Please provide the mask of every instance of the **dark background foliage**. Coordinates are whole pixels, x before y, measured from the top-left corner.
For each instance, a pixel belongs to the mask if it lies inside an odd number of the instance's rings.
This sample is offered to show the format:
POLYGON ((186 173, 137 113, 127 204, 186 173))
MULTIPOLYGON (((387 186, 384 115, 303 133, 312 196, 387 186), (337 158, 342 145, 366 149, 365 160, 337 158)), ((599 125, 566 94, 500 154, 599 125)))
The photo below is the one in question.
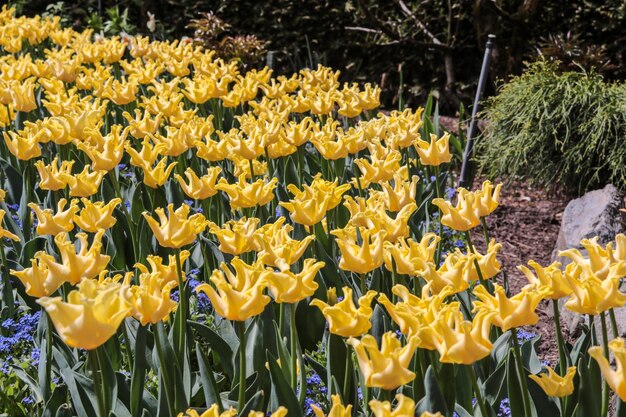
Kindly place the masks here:
MULTIPOLYGON (((67 23, 78 28, 108 24, 109 33, 119 30, 147 33, 148 12, 154 13, 157 21, 156 36, 192 36, 193 30, 187 27, 191 19, 199 18, 199 13, 211 11, 230 25, 231 34, 250 34, 269 42, 266 46, 274 68, 281 73, 320 63, 342 70, 343 80, 376 82, 383 87, 383 101, 387 107, 396 107, 401 94, 407 105, 421 103, 431 91, 439 98, 443 112, 453 113, 461 102, 470 103, 480 68, 483 46, 488 33, 497 35, 491 75, 493 81, 522 73, 525 60, 535 60, 539 53, 561 60, 565 70, 577 66, 594 67, 608 79, 624 79, 626 75, 623 46, 626 41, 626 3, 622 0, 384 0, 279 0, 267 1, 245 0, 150 0, 51 2, 36 0, 18 0, 10 2, 27 15, 48 12, 63 15, 67 23)), ((494 93, 493 82, 488 87, 487 94, 494 93)))

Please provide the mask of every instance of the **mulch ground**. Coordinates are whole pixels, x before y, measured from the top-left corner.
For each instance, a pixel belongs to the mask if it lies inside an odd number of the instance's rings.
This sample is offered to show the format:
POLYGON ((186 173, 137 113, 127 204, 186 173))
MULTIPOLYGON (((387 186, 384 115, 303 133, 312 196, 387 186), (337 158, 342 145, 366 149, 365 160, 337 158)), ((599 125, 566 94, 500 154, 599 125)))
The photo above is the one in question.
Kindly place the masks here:
MULTIPOLYGON (((503 245, 498 255, 498 259, 507 275, 511 294, 515 294, 528 283, 524 275, 517 269, 517 265, 525 265, 529 260, 533 260, 544 266, 552 263, 552 255, 559 232, 563 210, 569 201, 568 197, 532 187, 522 182, 504 183, 501 194, 501 200, 499 208, 486 219, 490 232, 490 237, 503 245)), ((538 346, 540 360, 551 362, 553 366, 557 361, 556 338, 551 314, 552 306, 544 301, 538 308, 539 321, 537 325, 526 327, 526 331, 541 335, 541 340, 538 346)), ((484 250, 485 244, 481 229, 477 228, 472 233, 472 238, 475 244, 480 250, 484 250)), ((480 186, 482 180, 476 179, 474 188, 480 186)), ((501 277, 498 282, 502 285, 501 277)), ((568 335, 564 333, 567 340, 568 335)))

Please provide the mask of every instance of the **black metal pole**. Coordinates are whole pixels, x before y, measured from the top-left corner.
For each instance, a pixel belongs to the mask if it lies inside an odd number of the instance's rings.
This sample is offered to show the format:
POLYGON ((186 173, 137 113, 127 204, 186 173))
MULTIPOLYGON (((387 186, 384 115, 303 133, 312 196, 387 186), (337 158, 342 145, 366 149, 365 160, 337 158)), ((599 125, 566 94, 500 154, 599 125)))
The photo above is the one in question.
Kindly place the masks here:
POLYGON ((480 101, 482 97, 487 79, 487 77, 492 50, 494 45, 495 35, 489 33, 484 55, 477 89, 473 105, 471 119, 467 134, 467 141, 464 153, 459 183, 459 187, 470 188, 472 184, 469 178, 470 164, 470 159, 473 148, 474 138, 477 128, 477 114, 480 109, 480 101))

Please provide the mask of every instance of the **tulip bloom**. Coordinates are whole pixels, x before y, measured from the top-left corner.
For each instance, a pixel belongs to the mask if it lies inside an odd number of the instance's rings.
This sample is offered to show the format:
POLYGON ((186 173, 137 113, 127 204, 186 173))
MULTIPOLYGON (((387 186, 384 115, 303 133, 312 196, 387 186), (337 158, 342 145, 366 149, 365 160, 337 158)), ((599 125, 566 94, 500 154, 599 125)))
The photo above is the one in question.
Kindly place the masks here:
POLYGON ((20 271, 10 270, 10 274, 16 277, 21 281, 25 288, 25 292, 32 297, 38 298, 48 296, 55 292, 65 281, 62 276, 51 274, 45 263, 41 262, 41 257, 45 252, 37 252, 31 260, 31 266, 20 271))
MULTIPOLYGON (((134 267, 140 270, 142 274, 158 273, 164 283, 174 282, 178 286, 178 279, 176 255, 169 255, 169 264, 167 265, 163 264, 163 257, 152 255, 148 255, 146 259, 150 267, 150 270, 144 265, 140 263, 136 263, 134 267)), ((185 262, 190 256, 190 252, 186 250, 182 250, 180 253, 182 280, 184 282, 186 278, 183 266, 185 262)))
POLYGON ((329 324, 329 329, 330 333, 345 337, 357 337, 362 335, 368 331, 371 327, 370 319, 373 311, 371 307, 371 302, 377 293, 374 291, 369 291, 358 300, 359 307, 357 309, 352 298, 352 289, 348 287, 343 287, 344 299, 340 302, 333 305, 330 305, 318 299, 314 299, 310 304, 319 308, 329 324))
POLYGON ((388 400, 383 402, 376 400, 369 401, 369 405, 375 417, 413 417, 415 414, 415 402, 409 397, 402 394, 397 394, 395 397, 397 401, 396 409, 391 410, 391 404, 388 400))
MULTIPOLYGON (((341 403, 341 399, 339 395, 335 394, 331 396, 332 401, 332 405, 330 411, 329 409, 328 417, 352 417, 352 404, 345 406, 341 403)), ((315 404, 311 404, 311 408, 313 411, 316 417, 325 417, 323 411, 315 404)))
POLYGON ((476 198, 474 204, 474 209, 478 217, 485 217, 492 213, 499 205, 499 198, 502 184, 498 184, 495 188, 490 181, 487 180, 482 183, 482 189, 475 192, 476 198))
POLYGON ((153 167, 147 164, 140 165, 143 172, 143 182, 148 186, 152 188, 157 188, 163 185, 168 179, 172 171, 178 162, 173 162, 167 165, 167 159, 168 158, 164 157, 153 167))
POLYGON ((199 178, 191 168, 187 168, 185 171, 185 175, 188 181, 188 185, 180 175, 176 174, 175 177, 182 189, 189 198, 199 200, 203 200, 217 194, 216 182, 218 176, 222 170, 220 167, 212 167, 208 169, 207 174, 199 178))
POLYGON ((3 209, 0 209, 0 239, 3 238, 7 238, 16 241, 20 241, 19 237, 5 229, 2 225, 2 222, 4 217, 6 213, 3 209))
POLYGON ((593 272, 590 265, 584 264, 571 263, 567 265, 564 276, 572 291, 569 300, 565 303, 565 307, 574 312, 587 315, 597 315, 612 308, 618 308, 626 305, 626 294, 619 291, 621 278, 621 274, 619 270, 622 267, 623 261, 618 264, 613 265, 607 273, 607 278, 600 280, 593 272))
POLYGON ((341 253, 341 258, 339 264, 339 268, 343 270, 354 272, 358 274, 365 274, 381 266, 384 260, 383 255, 383 250, 386 233, 386 231, 382 230, 374 234, 365 228, 360 228, 360 232, 362 239, 362 245, 358 244, 356 238, 356 228, 353 233, 349 232, 344 234, 340 229, 330 233, 338 237, 336 241, 341 253))
POLYGON ((404 180, 400 175, 395 174, 393 178, 393 188, 389 181, 380 183, 383 189, 383 192, 386 198, 384 200, 389 211, 396 212, 401 210, 402 208, 411 203, 415 203, 417 182, 419 181, 419 177, 415 175, 412 177, 410 182, 404 180))
POLYGON ((491 295, 484 286, 480 285, 474 289, 474 293, 479 300, 474 302, 474 311, 490 311, 495 313, 492 319, 494 325, 498 326, 504 331, 517 327, 536 324, 539 319, 535 311, 537 306, 545 297, 550 292, 543 288, 536 290, 523 290, 519 293, 507 299, 504 288, 495 283, 495 296, 491 295))
POLYGON ((609 342, 609 350, 613 353, 617 367, 616 371, 612 369, 608 358, 605 357, 602 348, 598 346, 594 346, 589 349, 590 356, 597 361, 599 367, 604 378, 613 391, 619 396, 622 401, 626 401, 626 348, 624 338, 617 338, 609 342))
POLYGON ((379 349, 375 338, 369 334, 365 335, 359 340, 352 337, 346 342, 354 347, 360 368, 364 377, 366 386, 379 388, 389 390, 395 389, 410 382, 415 378, 415 374, 408 369, 419 340, 415 337, 409 338, 406 345, 403 348, 395 333, 391 332, 383 333, 381 348, 379 349))
POLYGON ((547 374, 537 375, 529 375, 529 377, 541 387, 548 396, 555 397, 565 397, 571 395, 574 390, 574 385, 573 380, 576 374, 577 368, 574 366, 568 368, 566 375, 562 377, 555 372, 551 367, 546 366, 547 374))
POLYGON ((60 199, 57 205, 57 211, 55 215, 51 209, 42 210, 36 203, 29 203, 28 207, 32 209, 37 217, 38 223, 36 230, 38 235, 50 235, 55 236, 62 232, 68 232, 74 229, 74 216, 79 210, 76 200, 72 200, 70 205, 65 211, 64 209, 67 204, 67 199, 60 199))
POLYGON ((257 229, 260 219, 254 217, 250 218, 244 217, 238 220, 232 220, 225 222, 222 228, 216 224, 211 222, 209 224, 209 232, 215 235, 220 243, 219 250, 225 253, 235 255, 239 255, 257 249, 258 245, 255 240, 257 229))
POLYGON ((430 142, 419 139, 414 143, 415 148, 419 156, 422 165, 429 166, 438 166, 444 163, 447 163, 451 161, 451 156, 449 146, 449 133, 445 133, 439 140, 436 135, 431 133, 430 136, 430 142))
POLYGON ((58 165, 58 156, 51 161, 50 165, 45 165, 42 159, 35 162, 35 166, 39 174, 40 179, 39 186, 41 189, 55 191, 60 190, 66 187, 68 183, 68 178, 71 177, 71 170, 75 161, 62 161, 60 168, 58 165))
POLYGON ((192 243, 196 240, 197 234, 202 232, 206 227, 206 220, 204 216, 199 213, 189 216, 190 207, 184 204, 174 211, 173 205, 171 202, 167 207, 169 218, 165 214, 163 208, 157 208, 155 211, 159 218, 159 223, 151 216, 146 212, 142 213, 158 241, 160 246, 177 249, 192 243))
POLYGON ((480 218, 476 213, 474 209, 476 195, 460 187, 456 208, 450 202, 440 198, 433 199, 432 203, 438 207, 442 213, 441 223, 446 226, 458 231, 464 232, 480 225, 480 218))
POLYGON ((131 286, 129 301, 132 306, 131 315, 137 319, 144 326, 150 323, 156 323, 160 321, 167 321, 171 312, 177 307, 177 303, 171 299, 170 294, 172 289, 177 285, 176 281, 164 281, 162 276, 159 272, 148 274, 142 274, 140 277, 140 285, 131 286))
POLYGON ((300 273, 294 273, 289 270, 281 271, 273 271, 267 275, 268 287, 274 298, 277 303, 295 303, 314 294, 318 287, 318 285, 315 281, 316 274, 325 266, 325 262, 315 262, 315 259, 306 259, 300 273))
POLYGON ((70 196, 75 197, 89 197, 98 191, 103 178, 106 171, 96 171, 90 172, 90 166, 86 164, 82 172, 73 176, 69 176, 67 179, 70 189, 70 196))
POLYGON ((235 209, 250 208, 258 205, 262 206, 270 202, 274 197, 274 190, 279 178, 273 178, 267 183, 262 179, 249 183, 245 179, 245 175, 240 175, 236 184, 230 184, 223 178, 219 181, 216 187, 218 190, 223 191, 229 196, 231 208, 235 209))
POLYGON ((114 209, 120 204, 122 200, 118 198, 114 198, 106 204, 103 202, 97 202, 93 203, 88 199, 82 197, 83 208, 80 212, 74 216, 74 222, 83 230, 91 233, 95 233, 101 229, 108 229, 115 225, 117 220, 113 215, 114 209))
POLYGON ((425 233, 419 243, 411 239, 399 238, 395 244, 390 242, 385 242, 384 249, 384 261, 386 269, 390 271, 395 270, 397 273, 412 276, 417 276, 422 272, 423 262, 433 262, 436 248, 441 238, 433 233, 425 233))
POLYGON ((496 315, 493 312, 481 311, 476 314, 472 322, 463 319, 462 313, 458 310, 447 319, 436 321, 432 327, 435 334, 433 341, 437 350, 441 354, 440 361, 443 363, 450 363, 470 365, 480 360, 489 355, 493 347, 489 337, 493 317, 496 315))
POLYGON ((263 293, 267 285, 265 277, 266 272, 262 263, 258 261, 250 266, 236 256, 231 262, 234 272, 223 262, 218 269, 214 270, 210 278, 216 289, 206 283, 200 285, 196 288, 196 292, 204 292, 209 298, 216 311, 220 316, 232 321, 244 321, 262 313, 266 306, 272 299, 263 293))
POLYGON ((524 287, 529 289, 545 287, 551 292, 545 298, 556 300, 570 295, 573 291, 564 276, 559 262, 554 262, 546 267, 542 267, 536 262, 531 260, 527 264, 534 269, 534 273, 524 265, 516 267, 525 275, 529 282, 528 286, 524 287))
POLYGON ((256 244, 259 250, 258 257, 262 262, 269 266, 277 267, 281 270, 288 270, 290 266, 298 261, 302 256, 311 242, 315 239, 315 235, 309 235, 300 241, 289 237, 294 228, 290 225, 282 226, 286 218, 283 217, 272 224, 265 225, 257 231, 255 238, 256 244))

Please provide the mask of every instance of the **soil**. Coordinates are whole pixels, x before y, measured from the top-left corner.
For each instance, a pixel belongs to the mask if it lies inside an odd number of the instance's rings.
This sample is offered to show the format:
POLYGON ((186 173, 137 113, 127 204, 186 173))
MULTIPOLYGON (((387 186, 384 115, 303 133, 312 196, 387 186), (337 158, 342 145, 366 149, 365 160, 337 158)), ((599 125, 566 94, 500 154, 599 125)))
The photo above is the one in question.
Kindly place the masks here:
MULTIPOLYGON (((552 262, 552 255, 560 228, 562 213, 569 200, 567 196, 555 193, 549 193, 544 190, 532 187, 523 182, 511 182, 503 185, 499 207, 487 219, 490 237, 503 245, 497 257, 508 279, 510 293, 515 294, 528 283, 524 275, 517 269, 517 265, 525 265, 529 260, 533 260, 546 267, 552 262)), ((552 305, 544 300, 537 309, 539 320, 538 324, 523 329, 542 336, 537 348, 540 360, 554 365, 557 361, 556 339, 552 317, 552 305)), ((480 227, 472 230, 472 239, 481 252, 485 247, 485 241, 480 227)), ((478 178, 474 184, 474 188, 479 187, 482 181, 478 178)), ((563 334, 568 339, 567 328, 562 328, 563 334)), ((500 273, 499 284, 503 285, 500 273)))

